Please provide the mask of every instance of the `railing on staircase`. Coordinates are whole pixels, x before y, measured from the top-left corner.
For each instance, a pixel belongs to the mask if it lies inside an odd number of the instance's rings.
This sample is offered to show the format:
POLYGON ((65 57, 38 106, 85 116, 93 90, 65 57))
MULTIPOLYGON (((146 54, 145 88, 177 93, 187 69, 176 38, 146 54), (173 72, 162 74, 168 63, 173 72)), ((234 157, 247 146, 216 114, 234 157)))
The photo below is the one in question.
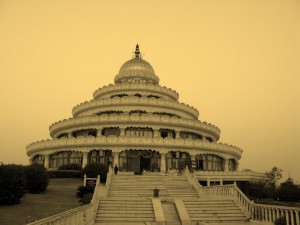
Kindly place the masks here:
POLYGON ((94 223, 99 202, 99 196, 100 192, 99 188, 100 180, 100 176, 98 175, 94 192, 93 196, 90 203, 86 205, 75 208, 55 215, 27 224, 30 225, 62 225, 60 224, 67 225, 90 225, 94 224, 94 223))
POLYGON ((110 185, 113 173, 112 167, 110 166, 109 165, 109 170, 107 174, 106 184, 105 187, 105 197, 107 197, 109 192, 110 185))
POLYGON ((248 216, 249 218, 253 220, 266 222, 273 223, 278 219, 282 217, 285 218, 287 225, 300 225, 300 214, 299 216, 300 208, 298 207, 292 207, 273 205, 261 204, 257 204, 252 201, 234 184, 225 185, 206 187, 200 187, 200 197, 210 198, 223 197, 234 197, 238 203, 248 216))
POLYGON ((190 184, 193 185, 193 186, 197 193, 200 198, 201 195, 201 186, 194 174, 191 174, 188 168, 189 167, 186 167, 183 172, 184 175, 190 184))

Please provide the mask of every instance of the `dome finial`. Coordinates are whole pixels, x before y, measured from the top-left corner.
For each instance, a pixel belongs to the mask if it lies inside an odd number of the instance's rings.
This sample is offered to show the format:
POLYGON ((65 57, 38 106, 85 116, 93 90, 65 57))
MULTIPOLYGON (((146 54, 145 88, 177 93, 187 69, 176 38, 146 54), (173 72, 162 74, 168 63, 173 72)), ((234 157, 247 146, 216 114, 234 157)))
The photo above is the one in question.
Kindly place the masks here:
POLYGON ((135 58, 141 58, 141 55, 139 50, 139 46, 137 43, 135 53, 135 58))

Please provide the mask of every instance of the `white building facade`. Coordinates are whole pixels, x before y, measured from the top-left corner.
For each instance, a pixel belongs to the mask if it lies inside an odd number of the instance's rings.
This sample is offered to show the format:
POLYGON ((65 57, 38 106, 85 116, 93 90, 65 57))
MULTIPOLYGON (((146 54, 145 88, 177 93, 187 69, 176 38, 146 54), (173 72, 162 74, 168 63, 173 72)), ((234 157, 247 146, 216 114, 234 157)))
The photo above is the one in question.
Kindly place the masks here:
POLYGON ((265 176, 260 173, 239 171, 239 163, 242 153, 241 148, 218 142, 220 137, 220 129, 212 124, 200 121, 198 110, 188 105, 178 101, 179 97, 178 93, 172 89, 160 86, 158 77, 149 63, 142 58, 137 44, 134 57, 123 64, 114 79, 115 83, 98 89, 93 93, 93 99, 75 106, 72 111, 73 117, 53 124, 49 127, 51 139, 36 142, 27 146, 26 150, 32 164, 42 164, 48 169, 56 169, 65 164, 75 163, 83 167, 90 163, 101 163, 109 165, 118 165, 120 171, 129 172, 169 172, 178 170, 190 160, 198 180, 207 182, 208 186, 212 182, 219 184, 243 180, 264 180, 265 176))

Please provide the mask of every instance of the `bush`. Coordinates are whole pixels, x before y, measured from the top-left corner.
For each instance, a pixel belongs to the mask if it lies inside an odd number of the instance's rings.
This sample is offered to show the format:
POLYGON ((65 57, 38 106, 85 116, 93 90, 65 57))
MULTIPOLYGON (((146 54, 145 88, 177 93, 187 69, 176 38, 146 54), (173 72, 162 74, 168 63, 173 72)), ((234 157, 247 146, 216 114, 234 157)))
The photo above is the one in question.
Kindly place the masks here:
POLYGON ((300 186, 293 183, 295 182, 290 178, 288 178, 285 182, 281 183, 281 184, 277 190, 276 195, 278 197, 280 201, 285 201, 296 202, 300 201, 300 186))
POLYGON ((81 171, 82 167, 81 169, 81 166, 75 163, 69 163, 71 164, 66 164, 59 167, 58 170, 77 170, 81 171))
POLYGON ((94 190, 94 187, 93 186, 89 186, 83 187, 85 186, 79 186, 77 189, 77 194, 76 194, 78 198, 82 198, 78 201, 81 202, 83 205, 88 204, 89 204, 92 198, 94 190))
POLYGON ((82 176, 82 171, 74 170, 49 170, 51 171, 47 171, 49 178, 81 178, 82 176))
POLYGON ((41 193, 45 192, 46 188, 48 185, 48 179, 49 181, 48 175, 44 166, 35 164, 33 165, 31 165, 24 167, 25 176, 26 178, 26 189, 27 189, 29 193, 41 193))
POLYGON ((24 196, 25 192, 25 177, 23 169, 24 168, 20 165, 16 165, 12 164, 6 165, 0 163, 0 204, 12 204, 19 203, 21 198, 24 196))
POLYGON ((277 219, 276 219, 274 223, 274 225, 286 225, 286 221, 285 217, 281 217, 277 219))
POLYGON ((105 183, 106 181, 107 174, 108 170, 108 166, 103 164, 88 164, 83 170, 83 174, 86 174, 88 178, 97 178, 98 175, 100 175, 100 182, 105 183))

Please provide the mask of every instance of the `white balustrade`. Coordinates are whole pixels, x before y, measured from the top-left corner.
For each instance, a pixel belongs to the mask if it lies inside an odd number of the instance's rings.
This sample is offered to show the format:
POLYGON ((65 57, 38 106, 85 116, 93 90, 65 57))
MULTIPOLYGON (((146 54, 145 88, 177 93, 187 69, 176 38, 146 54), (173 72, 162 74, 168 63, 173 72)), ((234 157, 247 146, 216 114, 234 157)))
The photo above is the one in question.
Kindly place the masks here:
POLYGON ((201 187, 200 189, 201 195, 199 196, 211 197, 211 198, 223 196, 224 197, 235 197, 242 208, 244 208, 248 215, 252 220, 256 220, 268 222, 273 223, 280 217, 284 217, 287 225, 300 225, 299 222, 300 218, 299 211, 300 213, 300 208, 274 205, 261 204, 257 204, 250 200, 248 198, 236 185, 220 185, 222 186, 201 187))
POLYGON ((100 180, 100 176, 98 175, 94 192, 92 199, 90 204, 78 207, 58 214, 27 224, 30 225, 62 225, 60 224, 67 225, 90 225, 94 224, 96 216, 97 208, 98 208, 100 192, 99 188, 100 180))

